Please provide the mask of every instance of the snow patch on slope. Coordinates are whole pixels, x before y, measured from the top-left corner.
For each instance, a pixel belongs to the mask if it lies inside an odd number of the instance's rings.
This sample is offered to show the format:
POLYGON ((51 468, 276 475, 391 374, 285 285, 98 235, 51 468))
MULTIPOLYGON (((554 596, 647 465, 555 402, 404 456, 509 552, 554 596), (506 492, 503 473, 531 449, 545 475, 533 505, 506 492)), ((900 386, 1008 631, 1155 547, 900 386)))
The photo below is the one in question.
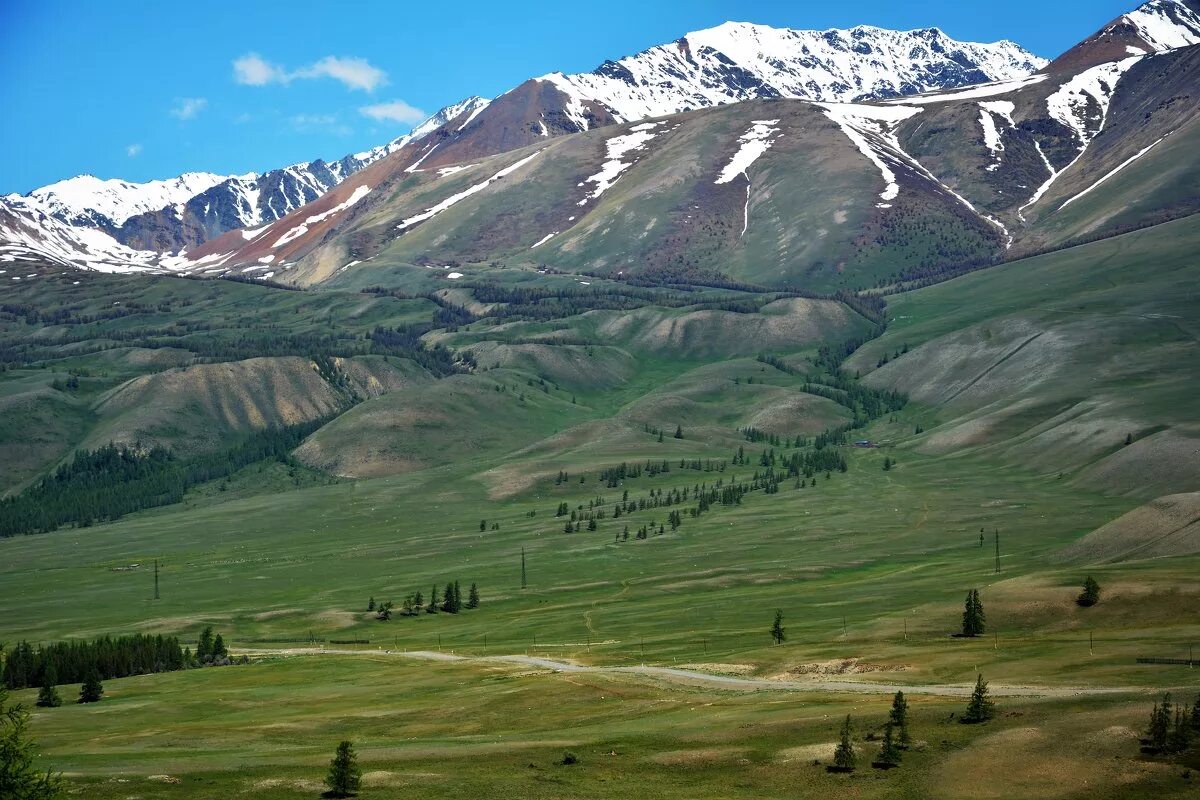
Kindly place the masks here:
POLYGON ((922 111, 918 108, 893 105, 877 106, 854 104, 817 104, 831 120, 837 123, 847 137, 879 170, 886 185, 879 198, 884 202, 879 207, 885 207, 899 195, 900 188, 895 174, 884 159, 888 157, 894 158, 903 152, 893 133, 894 125, 922 111))
POLYGON ((1015 109, 1014 102, 1003 100, 978 102, 981 109, 980 122, 983 133, 985 145, 993 156, 993 163, 987 167, 987 171, 995 171, 1000 166, 1004 145, 1000 128, 997 121, 1007 124, 1009 128, 1015 127, 1012 115, 1015 109))
POLYGON ((595 188, 577 203, 581 206, 586 205, 588 201, 597 199, 614 184, 621 174, 635 163, 639 158, 633 158, 627 162, 622 159, 628 154, 642 150, 647 143, 657 135, 654 129, 666 123, 652 122, 637 125, 631 128, 629 133, 609 138, 606 142, 606 150, 607 160, 603 163, 599 172, 587 178, 581 185, 588 183, 596 184, 595 188))
POLYGON ((304 235, 309 231, 308 226, 319 223, 332 216, 353 206, 368 194, 372 189, 368 186, 357 186, 348 199, 323 212, 307 217, 304 222, 287 231, 272 245, 273 250, 304 235))
POLYGON ((771 147, 774 142, 770 137, 778 132, 778 119, 771 120, 754 120, 750 129, 739 137, 740 146, 728 164, 724 167, 714 183, 720 185, 732 181, 737 175, 746 174, 749 167, 771 147))
POLYGON ((1164 140, 1168 134, 1147 146, 1106 174, 1090 186, 1078 194, 1068 199, 1060 206, 1058 210, 1062 210, 1076 200, 1085 196, 1113 177, 1146 154, 1164 140))
POLYGON ((418 215, 402 220, 396 227, 403 230, 433 217, 465 199, 483 190, 493 183, 511 174, 540 155, 541 151, 537 151, 507 167, 499 171, 490 178, 450 197, 418 215))

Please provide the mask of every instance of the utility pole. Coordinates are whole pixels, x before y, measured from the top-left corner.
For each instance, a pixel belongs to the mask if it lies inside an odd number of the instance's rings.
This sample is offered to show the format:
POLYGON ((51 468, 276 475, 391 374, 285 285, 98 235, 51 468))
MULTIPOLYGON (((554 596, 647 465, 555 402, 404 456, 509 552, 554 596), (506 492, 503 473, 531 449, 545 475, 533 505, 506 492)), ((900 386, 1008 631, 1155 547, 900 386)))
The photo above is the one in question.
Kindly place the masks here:
POLYGON ((995 531, 995 573, 998 574, 1001 572, 1000 563, 1000 545, 998 528, 995 531))
POLYGON ((158 560, 154 559, 154 600, 160 600, 159 583, 159 567, 158 560))
POLYGON ((521 547, 521 587, 523 590, 527 588, 526 561, 525 556, 525 548, 521 547))

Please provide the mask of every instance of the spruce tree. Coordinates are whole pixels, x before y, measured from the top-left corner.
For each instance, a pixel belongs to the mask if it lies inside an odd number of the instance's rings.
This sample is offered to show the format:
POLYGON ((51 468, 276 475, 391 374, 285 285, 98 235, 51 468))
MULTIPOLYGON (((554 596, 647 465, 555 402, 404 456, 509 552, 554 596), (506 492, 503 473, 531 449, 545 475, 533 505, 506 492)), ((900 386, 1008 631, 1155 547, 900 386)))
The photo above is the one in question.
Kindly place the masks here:
POLYGON ((331 762, 329 772, 325 782, 329 789, 329 796, 343 798, 355 795, 361 787, 361 771, 357 764, 356 755, 350 741, 342 741, 338 746, 335 756, 331 762))
POLYGON ((995 704, 988 696, 987 684, 981 674, 977 677, 977 682, 966 711, 960 719, 961 723, 972 724, 986 722, 994 717, 995 711, 995 704))
POLYGON ((885 726, 885 730, 883 742, 876 763, 886 767, 898 765, 902 757, 901 751, 897 744, 894 732, 894 724, 889 721, 885 726))
POLYGON ((775 645, 781 644, 785 641, 786 637, 784 628, 782 624, 783 614, 781 610, 777 609, 775 613, 774 621, 770 632, 775 645))
POLYGON ((372 595, 369 600, 367 608, 367 612, 372 612, 376 609, 376 604, 375 600, 372 595))
POLYGON ((8 706, 8 690, 0 684, 0 798, 19 800, 54 800, 62 795, 62 782, 60 777, 49 772, 40 772, 34 767, 35 750, 33 742, 29 740, 27 732, 30 715, 20 704, 8 706))
POLYGON ((1084 583, 1082 592, 1076 599, 1077 604, 1082 607, 1088 607, 1096 605, 1099 602, 1101 591, 1099 584, 1089 574, 1084 583))
POLYGON ((985 630, 985 617, 978 590, 970 590, 967 595, 962 619, 962 635, 971 637, 981 635, 985 630))
POLYGON ((103 693, 103 688, 98 671, 94 667, 89 673, 81 687, 78 703, 88 703, 97 702, 101 700, 103 693))
POLYGON ((444 590, 441 610, 448 613, 453 613, 454 609, 454 588, 453 583, 448 582, 444 590))
POLYGON ((456 579, 453 586, 453 613, 460 613, 463 607, 463 604, 461 595, 460 582, 456 579))
POLYGON ((1164 696, 1161 705, 1155 704, 1151 714, 1147 735, 1151 747, 1158 751, 1166 750, 1171 731, 1172 711, 1171 695, 1167 692, 1164 696))
POLYGON ((857 758, 851 740, 851 716, 847 715, 840 732, 840 739, 834 753, 834 767, 839 771, 849 772, 856 768, 857 758))
POLYGON ((226 659, 228 655, 228 651, 221 634, 216 634, 216 635, 213 641, 212 652, 213 659, 214 661, 226 659))
POLYGON ((902 691, 897 691, 889 715, 889 721, 896 729, 898 736, 898 746, 907 749, 911 742, 908 728, 907 717, 908 704, 902 691))
POLYGON ((681 426, 676 425, 678 426, 674 434, 674 439, 682 439, 683 437, 681 426))
POLYGON ((426 608, 427 613, 437 613, 440 609, 439 591, 437 586, 435 583, 431 590, 430 598, 426 608))
POLYGON ((1174 724, 1167 742, 1167 751, 1174 753, 1180 753, 1186 751, 1190 746, 1192 734, 1192 728, 1190 716, 1190 711, 1186 705, 1180 704, 1175 708, 1174 724))
POLYGON ((469 609, 479 608, 480 600, 476 584, 473 582, 470 587, 469 592, 468 599, 466 607, 469 609))
POLYGON ((213 638, 213 630, 212 626, 206 626, 202 631, 198 640, 196 651, 196 660, 202 664, 207 663, 212 658, 213 638))
POLYGON ((57 677, 53 666, 48 666, 44 673, 42 684, 39 690, 35 705, 39 707, 49 708, 62 706, 62 701, 56 688, 57 677))

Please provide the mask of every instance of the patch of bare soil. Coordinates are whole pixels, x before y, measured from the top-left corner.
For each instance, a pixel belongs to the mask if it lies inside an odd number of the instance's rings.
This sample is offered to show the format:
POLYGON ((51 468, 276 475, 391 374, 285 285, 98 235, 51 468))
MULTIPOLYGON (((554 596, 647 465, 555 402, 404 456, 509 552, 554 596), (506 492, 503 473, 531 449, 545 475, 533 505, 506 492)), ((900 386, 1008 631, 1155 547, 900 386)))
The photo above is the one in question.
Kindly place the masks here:
POLYGON ((806 676, 853 675, 858 674, 884 672, 897 672, 907 670, 907 665, 892 665, 876 664, 864 662, 857 658, 844 658, 820 662, 815 662, 796 665, 785 672, 769 677, 774 680, 789 680, 799 676, 806 676))

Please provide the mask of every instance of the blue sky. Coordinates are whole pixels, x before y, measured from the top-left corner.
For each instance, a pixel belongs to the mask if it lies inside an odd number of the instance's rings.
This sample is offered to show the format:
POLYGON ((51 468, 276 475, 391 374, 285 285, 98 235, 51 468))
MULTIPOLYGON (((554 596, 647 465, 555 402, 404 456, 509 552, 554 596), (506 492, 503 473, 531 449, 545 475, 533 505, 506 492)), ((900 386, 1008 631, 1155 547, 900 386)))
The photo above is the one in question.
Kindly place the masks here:
POLYGON ((190 170, 242 174, 320 157, 334 158, 379 144, 407 131, 414 119, 468 95, 496 96, 524 79, 556 70, 576 72, 730 19, 798 28, 848 27, 860 23, 903 29, 937 25, 955 38, 977 41, 1009 39, 1050 58, 1138 3, 1119 0, 929 0, 912 4, 886 0, 791 1, 773 0, 603 0, 568 3, 474 2, 433 3, 223 2, 0 0, 0 149, 0 193, 22 191, 80 173, 139 180, 168 177, 190 170))

